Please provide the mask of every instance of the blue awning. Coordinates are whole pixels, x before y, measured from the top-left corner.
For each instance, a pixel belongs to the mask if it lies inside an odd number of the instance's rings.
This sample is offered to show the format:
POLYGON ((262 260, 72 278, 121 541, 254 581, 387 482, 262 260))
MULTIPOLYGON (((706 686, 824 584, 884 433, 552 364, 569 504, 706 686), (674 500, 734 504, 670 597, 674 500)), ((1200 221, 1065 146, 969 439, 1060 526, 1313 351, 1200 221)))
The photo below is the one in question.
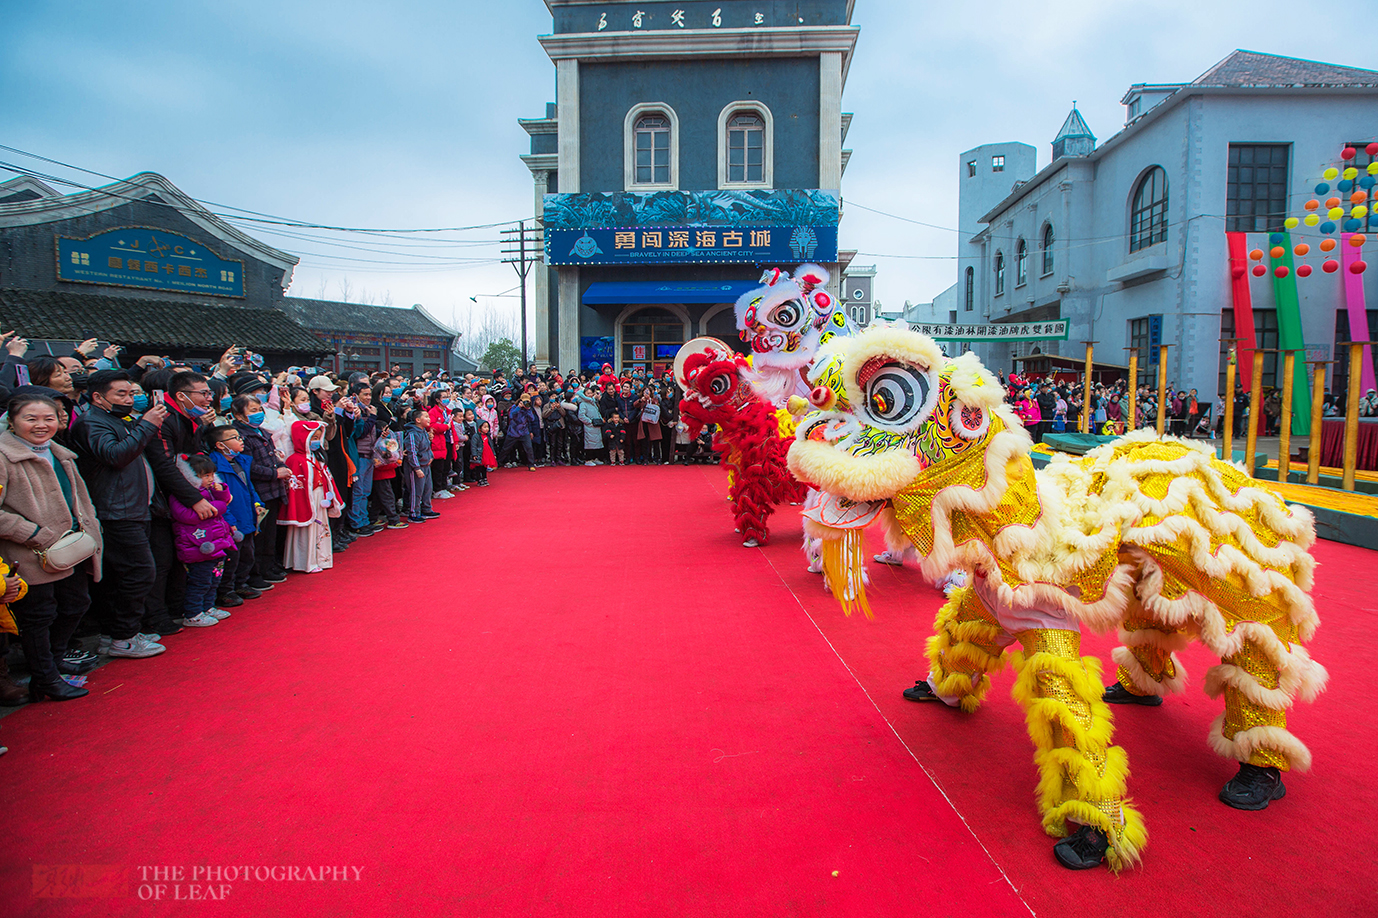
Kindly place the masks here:
POLYGON ((583 303, 589 305, 622 304, 703 304, 734 303, 741 295, 760 284, 752 281, 705 281, 699 282, 600 282, 591 284, 582 297, 583 303))

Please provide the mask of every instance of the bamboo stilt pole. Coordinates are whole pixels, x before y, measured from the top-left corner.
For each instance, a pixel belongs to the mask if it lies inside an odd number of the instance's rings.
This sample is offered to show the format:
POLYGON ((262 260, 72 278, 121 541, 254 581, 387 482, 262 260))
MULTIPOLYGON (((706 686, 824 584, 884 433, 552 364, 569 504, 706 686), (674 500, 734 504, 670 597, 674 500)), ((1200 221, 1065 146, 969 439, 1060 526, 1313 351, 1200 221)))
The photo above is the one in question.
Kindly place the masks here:
POLYGON ((1312 485, 1318 484, 1322 443, 1322 430, 1326 366, 1329 361, 1314 361, 1311 422, 1308 446, 1308 467, 1306 482, 1312 485))
POLYGON ((1166 384, 1166 377, 1167 371, 1166 362, 1168 345, 1160 345, 1159 349, 1158 372, 1157 380, 1158 384, 1158 405, 1156 430, 1159 437, 1164 435, 1167 413, 1166 384))
POLYGON ((1131 432, 1136 429, 1136 417, 1138 393, 1137 389, 1138 357, 1139 352, 1138 348, 1127 348, 1130 352, 1129 359, 1129 388, 1128 415, 1126 422, 1126 432, 1131 432))
POLYGON ((1245 466, 1250 477, 1254 477, 1254 457, 1257 444, 1259 421, 1262 410, 1262 380, 1264 357, 1264 351, 1256 348, 1253 352, 1253 358, 1248 430, 1246 440, 1245 466))
POLYGON ((1295 360, 1296 350, 1289 350, 1284 353, 1284 374, 1280 423, 1280 438, 1278 476, 1278 482, 1287 483, 1290 471, 1290 448, 1295 360))
POLYGON ((1234 413, 1234 390, 1237 368, 1237 349, 1231 345, 1229 352, 1226 373, 1226 392, 1224 410, 1224 420, 1222 432, 1222 459, 1226 462, 1232 462, 1234 413))
POLYGON ((1091 433, 1092 399, 1093 351, 1095 342, 1087 341, 1084 371, 1083 400, 1083 407, 1080 427, 1082 433, 1091 433))
POLYGON ((1361 385, 1360 377, 1364 347, 1363 343, 1351 343, 1349 350, 1349 368, 1348 391, 1346 405, 1342 488, 1348 491, 1355 491, 1355 472, 1357 463, 1359 404, 1361 385))

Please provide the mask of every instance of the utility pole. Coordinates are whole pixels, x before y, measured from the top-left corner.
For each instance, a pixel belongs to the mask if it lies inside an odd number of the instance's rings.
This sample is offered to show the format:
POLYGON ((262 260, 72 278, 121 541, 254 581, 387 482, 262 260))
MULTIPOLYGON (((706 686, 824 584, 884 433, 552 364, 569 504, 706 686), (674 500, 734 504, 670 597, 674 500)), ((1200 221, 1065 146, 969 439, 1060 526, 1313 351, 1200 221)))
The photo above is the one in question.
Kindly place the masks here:
POLYGON ((529 366, 528 358, 526 280, 532 265, 536 263, 536 256, 543 242, 541 230, 534 219, 530 228, 526 226, 527 221, 521 220, 515 228, 504 229, 500 231, 504 237, 503 262, 513 265, 521 280, 522 367, 524 372, 529 366))

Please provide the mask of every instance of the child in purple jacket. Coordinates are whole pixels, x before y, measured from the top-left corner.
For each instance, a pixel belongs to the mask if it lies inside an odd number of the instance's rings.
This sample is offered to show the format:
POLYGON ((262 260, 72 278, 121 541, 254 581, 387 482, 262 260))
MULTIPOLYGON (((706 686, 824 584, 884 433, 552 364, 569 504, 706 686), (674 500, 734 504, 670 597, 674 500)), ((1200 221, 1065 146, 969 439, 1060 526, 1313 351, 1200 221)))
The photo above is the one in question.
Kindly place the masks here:
POLYGON ((193 454, 185 458, 186 473, 198 482, 202 498, 215 509, 215 515, 204 519, 173 496, 169 496, 169 507, 178 559, 186 565, 187 573, 184 613, 184 625, 191 627, 209 627, 230 616, 230 612, 212 607, 218 587, 219 569, 228 549, 234 546, 232 527, 223 515, 231 500, 229 489, 217 478, 215 461, 203 454, 193 454))

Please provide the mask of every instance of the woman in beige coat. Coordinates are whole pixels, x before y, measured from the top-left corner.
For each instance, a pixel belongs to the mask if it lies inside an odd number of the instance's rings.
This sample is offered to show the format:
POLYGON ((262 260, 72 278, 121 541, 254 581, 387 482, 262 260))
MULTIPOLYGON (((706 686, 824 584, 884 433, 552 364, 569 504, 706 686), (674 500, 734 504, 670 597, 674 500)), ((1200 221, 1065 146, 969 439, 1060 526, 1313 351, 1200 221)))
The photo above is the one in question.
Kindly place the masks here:
POLYGON ((47 396, 20 394, 9 402, 9 429, 0 436, 0 553, 28 585, 28 594, 10 606, 20 630, 20 641, 32 676, 28 693, 32 702, 43 696, 63 701, 88 695, 87 689, 73 687, 60 678, 54 654, 60 655, 90 603, 84 565, 56 573, 44 569, 35 552, 49 547, 68 531, 78 528, 94 536, 98 548, 88 564, 96 580, 100 578, 101 532, 87 488, 78 472, 74 453, 51 440, 60 429, 59 404, 47 396))

